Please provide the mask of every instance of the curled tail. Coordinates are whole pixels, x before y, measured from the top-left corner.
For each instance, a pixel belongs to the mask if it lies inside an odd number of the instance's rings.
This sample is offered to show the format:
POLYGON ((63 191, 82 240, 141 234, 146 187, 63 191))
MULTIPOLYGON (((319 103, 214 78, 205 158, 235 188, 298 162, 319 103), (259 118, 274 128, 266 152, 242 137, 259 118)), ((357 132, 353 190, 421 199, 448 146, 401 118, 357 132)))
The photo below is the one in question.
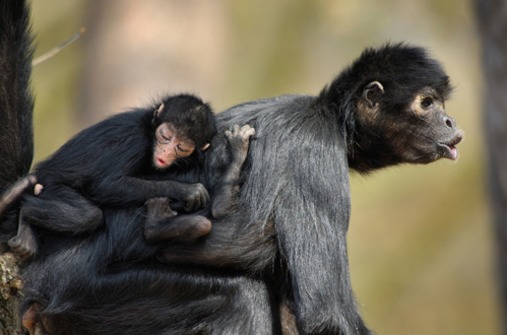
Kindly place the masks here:
POLYGON ((25 1, 17 0, 1 0, 0 5, 0 194, 20 178, 25 176, 29 171, 33 157, 33 132, 32 127, 33 97, 29 86, 30 80, 33 49, 32 48, 32 37, 30 33, 29 14, 28 6, 25 1))

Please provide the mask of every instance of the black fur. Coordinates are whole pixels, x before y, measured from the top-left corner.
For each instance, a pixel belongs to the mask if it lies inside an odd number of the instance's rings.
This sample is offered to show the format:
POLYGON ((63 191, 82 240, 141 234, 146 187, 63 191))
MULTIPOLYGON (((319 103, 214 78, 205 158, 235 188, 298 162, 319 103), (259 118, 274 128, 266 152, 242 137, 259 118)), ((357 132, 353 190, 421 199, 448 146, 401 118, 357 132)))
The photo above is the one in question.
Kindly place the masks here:
POLYGON ((30 168, 33 157, 33 145, 32 122, 33 101, 29 84, 31 71, 32 49, 31 45, 32 39, 28 31, 29 21, 29 14, 24 1, 7 0, 0 3, 0 56, 0 123, 1 127, 0 136, 0 156, 2 160, 2 167, 0 171, 0 192, 19 178, 27 174, 30 168))
MULTIPOLYGON (((31 226, 35 226, 48 230, 70 234, 78 234, 95 230, 102 222, 102 210, 97 206, 140 206, 148 199, 156 197, 165 197, 185 203, 185 208, 198 209, 205 205, 208 198, 207 190, 200 184, 184 184, 171 180, 146 180, 147 176, 164 175, 166 171, 158 171, 153 164, 153 155, 155 144, 155 130, 161 124, 167 122, 173 124, 180 133, 199 145, 189 157, 177 159, 191 166, 195 164, 202 165, 203 154, 200 149, 203 144, 209 143, 216 132, 215 120, 211 109, 198 98, 191 95, 177 95, 162 99, 162 107, 159 114, 154 113, 159 109, 157 105, 116 115, 84 130, 70 140, 48 159, 37 166, 34 173, 38 181, 44 188, 41 194, 35 195, 28 193, 23 196, 19 217, 18 235, 9 241, 9 245, 23 257, 32 256, 38 250, 37 239, 31 226)), ((185 164, 171 164, 167 172, 177 176, 185 164)), ((200 180, 196 175, 194 181, 200 180)))
MULTIPOLYGON (((165 196, 173 198, 184 195, 184 191, 176 192, 171 190, 171 183, 158 183, 140 178, 159 174, 152 165, 155 127, 176 117, 178 123, 194 125, 190 133, 200 142, 210 142, 216 131, 214 116, 209 109, 200 113, 207 117, 199 123, 194 122, 195 115, 192 109, 200 108, 205 106, 200 99, 189 95, 165 97, 162 101, 166 107, 158 119, 153 123, 153 112, 158 108, 158 104, 145 108, 141 108, 114 116, 82 131, 64 145, 51 157, 37 166, 35 172, 38 180, 45 188, 41 195, 48 194, 48 188, 64 185, 75 188, 95 203, 104 206, 118 206, 141 205, 149 197, 165 196)), ((203 157, 200 151, 196 149, 188 163, 181 163, 162 172, 177 173, 183 166, 201 162, 203 157)))
MULTIPOLYGON (((387 45, 378 49, 369 49, 317 96, 284 96, 246 103, 232 108, 218 115, 219 132, 235 124, 251 124, 256 130, 256 139, 251 142, 249 155, 241 176, 241 188, 236 209, 222 220, 215 221, 210 235, 199 244, 188 246, 147 243, 142 236, 143 210, 103 208, 105 224, 86 238, 44 234, 44 245, 39 256, 26 265, 24 311, 35 303, 41 307, 40 319, 51 334, 278 334, 285 332, 307 334, 369 334, 355 304, 349 278, 346 238, 350 212, 348 167, 364 172, 404 162, 427 163, 452 152, 462 136, 439 108, 419 115, 408 108, 418 91, 430 85, 436 92, 436 99, 444 100, 448 90, 448 78, 438 63, 427 56, 423 49, 402 45, 387 45), (364 103, 365 89, 372 81, 380 81, 386 92, 375 101, 364 103), (404 155, 403 149, 411 151, 411 155, 404 155)), ((226 150, 219 143, 214 150, 226 150)), ((196 172, 192 169, 181 178, 196 172)), ((218 181, 205 180, 208 185, 218 181)))
MULTIPOLYGON (((30 168, 33 157, 33 143, 32 116, 34 103, 30 88, 31 65, 33 50, 31 45, 32 41, 29 26, 29 13, 25 1, 8 0, 0 2, 0 144, 0 194, 4 193, 6 189, 18 179, 26 175, 30 168)), ((6 234, 11 234, 15 223, 11 224, 6 223, 0 226, 0 236, 2 237, 6 234)))

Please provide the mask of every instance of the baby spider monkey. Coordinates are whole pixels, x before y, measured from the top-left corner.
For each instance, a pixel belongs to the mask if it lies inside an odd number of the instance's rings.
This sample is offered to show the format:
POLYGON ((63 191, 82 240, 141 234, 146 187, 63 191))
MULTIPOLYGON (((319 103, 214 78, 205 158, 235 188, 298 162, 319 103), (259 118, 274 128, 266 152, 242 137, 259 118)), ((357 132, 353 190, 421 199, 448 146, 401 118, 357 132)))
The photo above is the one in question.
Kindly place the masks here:
MULTIPOLYGON (((57 232, 71 234, 81 234, 95 230, 102 224, 102 207, 123 207, 138 206, 147 202, 148 211, 144 234, 148 240, 154 240, 172 238, 179 241, 191 241, 210 232, 211 222, 205 216, 196 214, 178 215, 168 206, 172 201, 186 212, 192 212, 206 206, 210 200, 206 188, 199 181, 203 169, 189 169, 190 166, 203 166, 206 151, 217 132, 215 119, 210 107, 195 96, 183 94, 164 98, 160 105, 121 113, 87 128, 66 143, 48 159, 37 166, 34 173, 38 183, 45 186, 40 195, 23 193, 19 214, 17 235, 7 242, 23 259, 34 255, 38 248, 36 235, 33 226, 57 232), (167 221, 162 226, 153 217, 154 210, 167 221)), ((246 145, 232 147, 231 155, 234 159, 231 164, 217 169, 229 178, 239 178, 239 171, 248 151, 248 138, 255 132, 246 125, 240 130, 238 126, 234 132, 227 132, 226 136, 233 143, 236 138, 244 135, 246 145), (238 171, 234 177, 230 171, 238 171)), ((234 194, 234 183, 230 183, 215 198, 212 205, 217 215, 223 215, 234 194)), ((33 184, 33 176, 28 176, 31 180, 29 184, 33 184)))

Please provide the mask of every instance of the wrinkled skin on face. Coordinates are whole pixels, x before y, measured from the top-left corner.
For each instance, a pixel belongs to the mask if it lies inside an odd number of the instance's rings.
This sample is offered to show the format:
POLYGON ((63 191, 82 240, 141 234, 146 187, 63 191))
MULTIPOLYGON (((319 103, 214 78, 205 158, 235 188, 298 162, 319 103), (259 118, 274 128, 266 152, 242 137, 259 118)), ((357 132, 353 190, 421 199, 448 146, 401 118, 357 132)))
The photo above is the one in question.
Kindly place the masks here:
POLYGON ((462 141, 463 137, 463 132, 457 128, 454 120, 446 114, 444 106, 444 101, 432 88, 424 88, 414 99, 407 112, 410 116, 407 121, 413 124, 408 128, 413 130, 412 141, 407 153, 407 159, 413 162, 420 163, 428 163, 443 158, 457 160, 458 156, 456 145, 462 141), (416 125, 417 129, 413 129, 416 125))
POLYGON ((190 140, 178 135, 171 123, 165 122, 156 128, 155 135, 155 140, 153 158, 153 164, 158 169, 165 169, 172 165, 177 159, 190 156, 195 151, 195 144, 190 140))
POLYGON ((354 136, 354 144, 349 153, 349 165, 357 171, 366 173, 382 167, 405 163, 427 164, 442 158, 457 160, 458 154, 456 145, 463 140, 463 131, 458 129, 454 120, 446 114, 444 106, 445 102, 445 95, 439 93, 431 87, 425 87, 417 92, 405 103, 391 104, 385 103, 394 100, 380 82, 375 81, 367 84, 357 105, 357 130, 354 136))

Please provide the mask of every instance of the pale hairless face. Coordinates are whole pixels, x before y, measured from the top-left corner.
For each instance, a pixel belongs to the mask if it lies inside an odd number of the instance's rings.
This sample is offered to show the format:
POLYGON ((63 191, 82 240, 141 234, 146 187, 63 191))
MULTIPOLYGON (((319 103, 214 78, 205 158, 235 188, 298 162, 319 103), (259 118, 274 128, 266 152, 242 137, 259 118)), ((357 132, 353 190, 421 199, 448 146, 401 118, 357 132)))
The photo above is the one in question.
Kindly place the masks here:
POLYGON ((179 158, 189 157, 195 151, 195 144, 190 140, 178 137, 173 127, 170 123, 165 122, 156 128, 155 135, 156 139, 153 157, 153 164, 158 169, 163 169, 167 168, 179 158))

